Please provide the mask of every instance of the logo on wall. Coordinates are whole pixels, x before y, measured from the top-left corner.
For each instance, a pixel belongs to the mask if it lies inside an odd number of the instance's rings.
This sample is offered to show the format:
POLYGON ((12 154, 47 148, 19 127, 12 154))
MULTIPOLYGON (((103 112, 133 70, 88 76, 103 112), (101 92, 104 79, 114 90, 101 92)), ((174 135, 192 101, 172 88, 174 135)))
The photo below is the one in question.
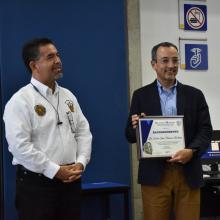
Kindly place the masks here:
POLYGON ((208 68, 208 48, 207 44, 185 44, 185 69, 190 70, 207 70, 208 68))
POLYGON ((180 55, 180 66, 182 69, 191 70, 208 70, 208 50, 207 39, 187 39, 181 38, 179 39, 180 55))
POLYGON ((208 30, 207 29, 207 6, 205 5, 200 5, 184 4, 184 29, 187 30, 204 31, 208 30))
POLYGON ((201 63, 202 62, 201 55, 201 51, 203 51, 199 48, 195 47, 196 48, 191 48, 193 49, 189 50, 195 54, 190 58, 190 67, 194 68, 194 69, 198 67, 201 63))

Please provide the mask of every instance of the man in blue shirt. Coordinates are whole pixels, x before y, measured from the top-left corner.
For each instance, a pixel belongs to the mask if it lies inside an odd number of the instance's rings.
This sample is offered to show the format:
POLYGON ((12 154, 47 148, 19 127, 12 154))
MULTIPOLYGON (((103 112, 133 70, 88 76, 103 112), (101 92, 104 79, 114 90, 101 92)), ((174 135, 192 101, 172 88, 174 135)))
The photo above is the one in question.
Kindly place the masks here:
POLYGON ((204 95, 200 90, 190 86, 181 84, 176 78, 179 63, 177 47, 173 44, 168 42, 163 42, 153 47, 152 52, 152 59, 151 64, 157 75, 157 79, 152 83, 137 90, 133 94, 129 116, 126 129, 126 137, 130 143, 136 143, 136 136, 135 132, 138 120, 142 116, 167 116, 184 115, 185 148, 176 152, 172 157, 168 158, 140 159, 138 175, 138 182, 141 186, 143 203, 144 215, 144 220, 168 220, 171 209, 174 209, 175 220, 199 220, 200 208, 200 188, 203 184, 200 157, 206 150, 210 143, 211 139, 212 129, 208 107, 204 95))

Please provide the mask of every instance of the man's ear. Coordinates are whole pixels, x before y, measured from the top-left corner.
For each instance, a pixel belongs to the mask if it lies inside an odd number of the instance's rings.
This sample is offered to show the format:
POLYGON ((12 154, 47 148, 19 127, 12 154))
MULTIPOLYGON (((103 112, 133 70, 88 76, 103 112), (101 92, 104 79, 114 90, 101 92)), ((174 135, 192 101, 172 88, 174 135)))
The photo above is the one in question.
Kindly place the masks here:
POLYGON ((36 68, 36 65, 35 60, 34 62, 33 60, 29 62, 29 66, 32 71, 33 73, 36 68))
POLYGON ((152 60, 151 63, 152 68, 155 70, 157 62, 154 60, 152 60))

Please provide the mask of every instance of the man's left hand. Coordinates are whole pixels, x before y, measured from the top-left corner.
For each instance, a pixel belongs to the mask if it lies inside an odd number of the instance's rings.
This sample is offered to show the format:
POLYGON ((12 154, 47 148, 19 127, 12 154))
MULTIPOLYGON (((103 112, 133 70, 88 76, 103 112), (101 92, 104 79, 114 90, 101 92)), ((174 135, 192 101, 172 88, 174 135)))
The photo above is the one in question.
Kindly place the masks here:
POLYGON ((192 149, 185 149, 178 151, 176 154, 171 157, 172 158, 167 161, 168 162, 175 162, 185 164, 191 160, 193 155, 193 153, 192 149))
POLYGON ((79 163, 75 163, 77 164, 68 165, 71 166, 71 169, 70 169, 74 174, 67 179, 69 180, 65 180, 62 182, 67 183, 74 182, 76 180, 82 177, 81 176, 81 175, 84 169, 84 168, 83 164, 79 163))

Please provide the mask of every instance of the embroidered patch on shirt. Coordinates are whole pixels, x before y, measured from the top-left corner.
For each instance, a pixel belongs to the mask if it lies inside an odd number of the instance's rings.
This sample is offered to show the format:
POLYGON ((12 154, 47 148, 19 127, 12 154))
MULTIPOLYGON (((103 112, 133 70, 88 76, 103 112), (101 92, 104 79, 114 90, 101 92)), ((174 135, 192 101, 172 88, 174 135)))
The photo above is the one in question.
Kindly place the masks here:
POLYGON ((68 106, 71 112, 74 112, 74 106, 72 101, 70 100, 66 100, 65 102, 68 106))
POLYGON ((46 113, 46 108, 42 105, 36 105, 34 108, 36 113, 40 116, 44 116, 46 113))

